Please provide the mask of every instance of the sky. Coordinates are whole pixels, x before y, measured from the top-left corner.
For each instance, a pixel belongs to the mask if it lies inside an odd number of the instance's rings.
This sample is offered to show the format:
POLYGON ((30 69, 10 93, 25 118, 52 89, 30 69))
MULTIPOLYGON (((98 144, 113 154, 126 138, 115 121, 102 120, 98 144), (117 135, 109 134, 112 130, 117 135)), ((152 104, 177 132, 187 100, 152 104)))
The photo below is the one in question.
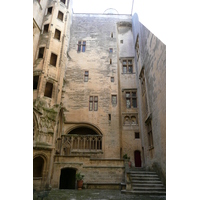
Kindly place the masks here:
MULTIPOLYGON (((166 44, 166 38, 167 34, 166 33, 166 29, 167 29, 165 25, 166 23, 167 9, 166 0, 134 0, 133 9, 133 14, 136 13, 138 14, 140 22, 147 28, 155 35, 164 43, 166 44)), ((119 14, 131 14, 132 8, 132 4, 133 0, 103 0, 99 1, 95 0, 73 0, 73 9, 74 13, 102 13, 108 8, 113 8, 117 10, 119 14)))

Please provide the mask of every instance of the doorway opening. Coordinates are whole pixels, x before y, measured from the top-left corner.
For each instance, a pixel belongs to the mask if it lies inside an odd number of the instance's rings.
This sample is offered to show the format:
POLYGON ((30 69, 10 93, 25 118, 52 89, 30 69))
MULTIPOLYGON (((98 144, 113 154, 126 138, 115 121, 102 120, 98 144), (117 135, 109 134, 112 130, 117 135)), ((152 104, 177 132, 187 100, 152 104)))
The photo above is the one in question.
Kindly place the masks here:
POLYGON ((135 167, 141 167, 141 156, 140 151, 136 150, 134 153, 135 163, 135 167))
POLYGON ((63 168, 65 169, 61 169, 60 182, 59 190, 60 189, 75 189, 75 183, 76 169, 70 168, 63 168))

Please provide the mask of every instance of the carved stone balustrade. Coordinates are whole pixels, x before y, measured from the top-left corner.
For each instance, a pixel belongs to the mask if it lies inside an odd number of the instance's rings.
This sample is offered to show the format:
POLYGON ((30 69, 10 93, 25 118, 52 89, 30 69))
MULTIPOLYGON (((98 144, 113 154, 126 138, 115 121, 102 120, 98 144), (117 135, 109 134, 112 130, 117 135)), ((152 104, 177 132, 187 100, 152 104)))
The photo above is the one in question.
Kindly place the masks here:
POLYGON ((69 155, 74 152, 95 152, 102 151, 102 136, 100 135, 75 135, 70 134, 66 135, 62 135, 61 137, 61 141, 60 146, 56 148, 61 149, 61 155, 69 155))

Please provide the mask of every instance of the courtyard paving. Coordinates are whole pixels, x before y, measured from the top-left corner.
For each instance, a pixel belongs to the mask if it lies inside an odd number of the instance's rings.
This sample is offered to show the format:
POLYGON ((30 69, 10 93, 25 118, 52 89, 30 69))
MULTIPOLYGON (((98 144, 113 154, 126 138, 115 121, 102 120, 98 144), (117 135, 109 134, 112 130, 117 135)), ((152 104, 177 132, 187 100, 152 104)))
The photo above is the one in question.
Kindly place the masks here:
MULTIPOLYGON (((52 189, 49 194, 49 195, 43 198, 43 200, 131 200, 129 199, 138 200, 166 200, 166 196, 146 195, 139 195, 125 194, 121 194, 121 191, 119 190, 107 190, 93 189, 73 190, 65 189, 61 190, 57 189, 52 189)), ((37 195, 38 194, 34 193, 33 198, 33 200, 38 200, 42 199, 41 197, 37 197, 37 195)))

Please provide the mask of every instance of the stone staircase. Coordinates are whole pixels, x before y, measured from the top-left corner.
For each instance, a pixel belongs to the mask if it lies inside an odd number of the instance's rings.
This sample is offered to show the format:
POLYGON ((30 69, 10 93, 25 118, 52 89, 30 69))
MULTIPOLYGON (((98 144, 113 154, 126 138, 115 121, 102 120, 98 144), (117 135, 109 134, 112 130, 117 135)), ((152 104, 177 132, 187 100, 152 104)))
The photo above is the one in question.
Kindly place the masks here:
POLYGON ((126 190, 121 190, 122 193, 129 193, 141 195, 146 195, 144 194, 151 195, 166 195, 166 189, 165 187, 158 176, 156 172, 150 171, 146 171, 142 168, 138 168, 140 169, 132 169, 127 172, 127 184, 132 185, 128 187, 132 189, 126 190))

